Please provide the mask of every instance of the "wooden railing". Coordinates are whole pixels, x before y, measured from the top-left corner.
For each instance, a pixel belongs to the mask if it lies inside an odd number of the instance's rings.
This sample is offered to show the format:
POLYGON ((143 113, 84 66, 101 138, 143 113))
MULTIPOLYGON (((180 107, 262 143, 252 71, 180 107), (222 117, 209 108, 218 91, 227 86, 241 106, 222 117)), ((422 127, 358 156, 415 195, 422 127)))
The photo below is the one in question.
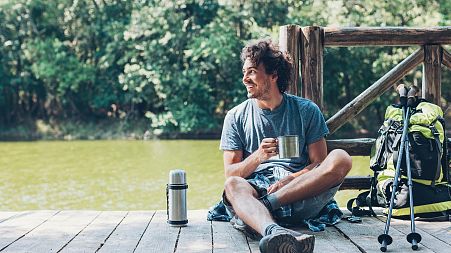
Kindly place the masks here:
MULTIPOLYGON (((441 64, 451 69, 451 54, 440 45, 451 44, 451 26, 422 28, 388 27, 363 27, 334 28, 314 26, 302 27, 295 25, 280 26, 279 45, 281 49, 288 52, 293 59, 295 70, 292 77, 293 83, 287 92, 310 99, 323 109, 323 55, 324 47, 375 46, 397 46, 416 45, 420 46, 417 50, 397 65, 341 109, 326 122, 331 135, 347 122, 356 116, 409 72, 423 62, 423 79, 421 92, 422 97, 440 106, 441 88, 441 64)), ((374 139, 353 139, 349 140, 327 140, 328 151, 339 148, 346 150, 350 155, 359 156, 369 156, 374 139)), ((342 189, 351 189, 354 184, 358 190, 370 186, 368 177, 347 178, 342 189)))

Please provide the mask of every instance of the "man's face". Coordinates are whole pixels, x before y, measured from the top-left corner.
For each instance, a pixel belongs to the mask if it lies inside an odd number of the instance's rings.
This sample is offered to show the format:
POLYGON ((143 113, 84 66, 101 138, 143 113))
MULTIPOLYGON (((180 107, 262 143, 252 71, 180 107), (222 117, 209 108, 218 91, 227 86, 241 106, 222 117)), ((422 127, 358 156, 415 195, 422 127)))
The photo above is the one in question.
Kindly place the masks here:
POLYGON ((265 69, 263 64, 261 63, 257 66, 253 65, 253 63, 247 58, 244 63, 242 71, 243 71, 243 83, 246 87, 248 94, 248 98, 255 98, 261 100, 265 100, 269 98, 269 94, 271 87, 271 75, 266 73, 265 69))

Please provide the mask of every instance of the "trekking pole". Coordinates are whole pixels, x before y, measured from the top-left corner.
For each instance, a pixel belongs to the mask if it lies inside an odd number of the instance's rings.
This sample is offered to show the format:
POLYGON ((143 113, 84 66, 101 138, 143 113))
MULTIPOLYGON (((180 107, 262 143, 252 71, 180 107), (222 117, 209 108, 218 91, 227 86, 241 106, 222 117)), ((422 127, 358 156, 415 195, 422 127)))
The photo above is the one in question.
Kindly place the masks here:
POLYGON ((391 236, 388 234, 389 232, 390 223, 394 201, 394 197, 397 190, 400 173, 402 157, 404 149, 405 141, 407 134, 408 127, 408 122, 405 120, 409 118, 409 110, 407 110, 407 90, 403 85, 398 88, 400 96, 400 101, 403 108, 403 128, 401 140, 401 144, 397 161, 394 179, 392 188, 392 192, 390 200, 389 211, 384 230, 383 234, 379 235, 378 241, 381 245, 380 249, 383 253, 387 250, 387 246, 391 244, 393 240, 391 236))
MULTIPOLYGON (((422 240, 421 235, 415 232, 414 210, 413 195, 413 187, 411 170, 409 146, 409 140, 410 139, 406 138, 405 142, 405 152, 407 168, 408 185, 409 195, 410 212, 411 226, 411 232, 407 236, 407 241, 412 244, 412 249, 417 251, 418 247, 418 243, 422 240)), ((407 106, 407 110, 412 111, 415 103, 415 96, 414 98, 416 92, 415 88, 411 87, 408 93, 407 106)), ((407 116, 407 125, 410 120, 407 116)))

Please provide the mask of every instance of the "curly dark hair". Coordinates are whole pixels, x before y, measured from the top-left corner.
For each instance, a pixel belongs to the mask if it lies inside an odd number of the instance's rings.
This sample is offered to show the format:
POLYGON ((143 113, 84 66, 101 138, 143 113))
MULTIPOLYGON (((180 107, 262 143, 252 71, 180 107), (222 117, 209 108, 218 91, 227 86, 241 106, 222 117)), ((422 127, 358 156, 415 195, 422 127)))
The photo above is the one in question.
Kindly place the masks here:
POLYGON ((240 57, 243 64, 247 58, 257 67, 262 62, 265 68, 266 74, 272 74, 276 73, 278 77, 277 80, 277 85, 280 92, 282 93, 286 91, 291 80, 292 66, 293 66, 291 58, 288 53, 280 51, 278 45, 274 44, 271 39, 266 38, 260 40, 254 41, 244 47, 241 53, 240 57))

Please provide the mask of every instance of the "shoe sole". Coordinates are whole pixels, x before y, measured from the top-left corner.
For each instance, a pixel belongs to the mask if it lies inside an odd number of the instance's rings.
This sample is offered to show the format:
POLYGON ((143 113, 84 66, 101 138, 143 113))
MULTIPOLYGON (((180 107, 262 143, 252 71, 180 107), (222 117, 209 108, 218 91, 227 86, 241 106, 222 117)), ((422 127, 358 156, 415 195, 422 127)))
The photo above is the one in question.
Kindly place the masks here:
POLYGON ((314 249, 315 239, 316 238, 312 235, 310 235, 304 234, 304 235, 296 237, 295 237, 297 241, 301 244, 301 251, 299 252, 306 253, 312 253, 314 249))
POLYGON ((315 239, 313 235, 304 235, 296 237, 289 234, 277 234, 269 238, 262 243, 260 243, 260 249, 261 253, 313 253, 315 239))

